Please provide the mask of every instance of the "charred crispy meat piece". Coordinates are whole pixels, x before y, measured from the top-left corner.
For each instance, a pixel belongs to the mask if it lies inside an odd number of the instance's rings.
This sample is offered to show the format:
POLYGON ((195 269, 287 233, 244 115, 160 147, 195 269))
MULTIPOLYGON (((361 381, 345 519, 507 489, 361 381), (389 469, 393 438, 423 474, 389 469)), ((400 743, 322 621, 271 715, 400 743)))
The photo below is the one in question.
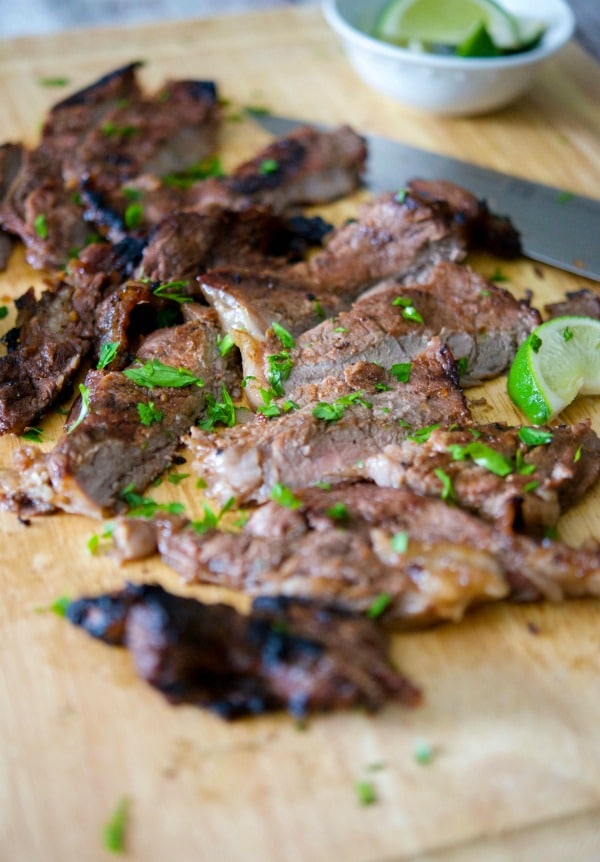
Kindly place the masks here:
POLYGON ((194 318, 178 326, 156 331, 144 341, 138 353, 139 363, 162 363, 177 375, 180 368, 191 373, 185 382, 176 381, 139 383, 127 376, 128 368, 123 372, 89 371, 85 381, 87 405, 76 404, 70 415, 70 429, 52 451, 47 454, 26 449, 17 455, 16 471, 3 474, 0 492, 0 505, 23 514, 44 514, 57 509, 98 517, 124 507, 123 491, 139 492, 168 467, 178 447, 180 438, 200 417, 205 406, 207 392, 218 398, 222 382, 230 387, 238 375, 228 359, 221 356, 217 344, 218 328, 213 310, 199 307, 194 318), (75 424, 79 414, 83 418, 75 424))
POLYGON ((387 656, 388 645, 384 633, 371 621, 340 607, 303 599, 266 597, 255 600, 248 616, 225 604, 203 604, 193 599, 172 595, 157 585, 128 585, 123 591, 73 601, 66 612, 70 621, 111 645, 124 645, 131 652, 138 674, 174 704, 187 703, 207 709, 228 720, 286 708, 293 716, 302 717, 310 713, 361 706, 373 711, 394 700, 413 707, 420 702, 420 692, 392 666, 387 656))
POLYGON ((340 602, 361 612, 370 609, 385 594, 385 620, 406 626, 421 626, 445 620, 458 620, 472 606, 509 597, 519 600, 560 600, 566 597, 600 596, 600 551, 597 545, 575 549, 548 539, 540 540, 503 530, 442 500, 422 496, 405 489, 380 488, 364 482, 325 490, 314 488, 296 492, 283 506, 273 500, 259 507, 251 515, 241 533, 227 533, 165 516, 154 521, 154 541, 149 540, 150 521, 141 522, 145 542, 135 540, 136 521, 113 533, 122 558, 130 558, 134 552, 148 554, 157 547, 163 560, 189 582, 211 583, 256 594, 283 594, 340 602))
POLYGON ((545 310, 550 318, 568 315, 579 315, 592 317, 596 319, 600 319, 600 295, 586 288, 567 293, 565 300, 545 306, 545 310))
POLYGON ((36 300, 33 288, 16 301, 18 309, 16 326, 4 336, 9 352, 0 358, 0 432, 20 433, 27 427, 34 424, 37 417, 51 406, 71 382, 93 345, 96 308, 107 295, 114 291, 134 262, 139 259, 139 248, 135 242, 127 240, 114 247, 100 244, 88 247, 74 264, 70 274, 57 281, 36 300))
POLYGON ((406 434, 436 424, 469 423, 470 414, 462 393, 458 387, 454 360, 437 339, 433 339, 424 351, 415 358, 406 381, 401 383, 393 373, 376 364, 360 362, 346 368, 345 374, 329 377, 313 388, 307 404, 299 410, 292 410, 268 421, 262 415, 250 422, 212 433, 195 428, 190 432, 189 445, 194 455, 194 468, 206 479, 210 495, 223 503, 233 496, 240 502, 267 500, 278 481, 293 489, 306 487, 318 482, 338 482, 362 475, 370 461, 389 446, 400 443, 406 434), (320 402, 325 409, 315 411, 315 405, 320 402))

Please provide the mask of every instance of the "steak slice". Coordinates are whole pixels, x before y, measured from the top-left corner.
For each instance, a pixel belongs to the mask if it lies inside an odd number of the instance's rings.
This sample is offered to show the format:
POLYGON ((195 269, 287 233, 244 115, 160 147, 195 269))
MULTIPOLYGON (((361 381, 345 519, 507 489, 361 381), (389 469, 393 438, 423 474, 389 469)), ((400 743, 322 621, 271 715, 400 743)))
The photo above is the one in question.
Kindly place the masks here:
POLYGON ((202 386, 192 382, 179 388, 139 385, 120 371, 89 371, 85 380, 87 407, 80 422, 74 422, 81 404, 74 405, 69 418, 70 429, 49 454, 27 448, 16 455, 16 471, 3 474, 0 492, 0 506, 23 515, 45 514, 57 509, 97 517, 125 508, 124 491, 140 492, 169 466, 177 450, 181 438, 200 417, 205 406, 207 391, 218 397, 223 382, 231 387, 232 367, 229 360, 222 357, 217 346, 218 327, 214 311, 199 307, 191 320, 178 326, 156 331, 144 341, 138 353, 138 360, 143 363, 155 360, 176 369, 185 369, 203 381, 202 386), (142 416, 144 408, 150 412, 149 421, 142 416))
POLYGON ((417 493, 439 497, 443 489, 438 470, 450 480, 455 503, 504 529, 543 533, 556 526, 559 515, 582 498, 596 482, 600 473, 600 440, 587 420, 577 424, 533 429, 502 426, 498 424, 470 426, 457 430, 436 428, 424 440, 407 435, 372 455, 366 454, 359 470, 355 468, 354 476, 373 480, 382 487, 406 487, 417 493), (542 444, 522 442, 532 431, 536 441, 544 431, 547 436, 542 444))
POLYGON ((571 292, 567 292, 566 298, 562 301, 546 305, 545 310, 547 315, 551 318, 570 315, 587 316, 600 320, 600 294, 585 288, 579 290, 571 292))
POLYGON ((470 413, 457 383, 455 364, 447 348, 434 338, 423 352, 415 357, 408 382, 400 382, 381 366, 363 362, 346 368, 345 376, 326 378, 311 394, 312 400, 303 407, 267 421, 260 415, 250 422, 212 433, 194 427, 187 441, 194 456, 194 469, 205 478, 210 496, 223 504, 233 496, 239 503, 251 501, 263 502, 269 499, 275 485, 280 482, 293 489, 303 488, 319 482, 335 483, 362 475, 370 461, 389 446, 400 443, 410 428, 415 430, 436 424, 466 423, 470 421, 470 413), (316 402, 331 404, 358 393, 360 397, 356 403, 349 402, 336 421, 327 421, 313 414, 316 402))
POLYGON ((387 637, 373 622, 343 608, 314 601, 281 597, 266 597, 255 600, 247 616, 224 604, 204 604, 194 599, 173 595, 156 584, 128 585, 122 591, 71 601, 67 612, 68 620, 111 645, 125 645, 132 655, 138 674, 174 704, 188 703, 211 710, 226 720, 284 709, 299 718, 311 713, 362 706, 373 712, 394 699, 409 707, 420 703, 420 692, 390 664, 387 637))
POLYGON ((447 620, 458 620, 471 607, 508 597, 525 602, 545 598, 556 602, 566 597, 600 596, 600 548, 597 544, 577 549, 549 539, 540 540, 506 531, 442 500, 415 494, 407 489, 381 488, 365 482, 337 487, 330 491, 315 488, 298 491, 285 507, 273 501, 256 508, 240 532, 222 532, 176 518, 164 517, 154 520, 154 543, 148 537, 150 522, 143 522, 144 544, 132 540, 137 521, 116 529, 113 535, 122 558, 129 559, 131 549, 149 554, 157 547, 161 556, 186 582, 209 583, 244 591, 253 595, 276 594, 339 602, 358 611, 373 610, 375 600, 385 607, 384 620, 406 626, 420 626, 447 620))
POLYGON ((0 358, 0 432, 20 433, 28 427, 60 397, 76 375, 93 344, 95 311, 102 299, 115 289, 139 256, 139 248, 133 243, 126 241, 115 247, 100 244, 88 247, 74 265, 69 275, 57 281, 36 300, 33 289, 29 289, 16 303, 18 310, 16 326, 4 336, 9 352, 0 358))
MULTIPOLYGON (((518 301, 507 291, 494 285, 467 267, 443 261, 435 267, 427 284, 403 284, 393 279, 382 283, 359 298, 349 310, 301 335, 290 355, 292 367, 284 389, 287 397, 300 402, 302 389, 343 367, 360 360, 379 363, 388 369, 393 364, 409 362, 435 334, 450 348, 459 365, 461 384, 470 385, 495 377, 507 369, 519 345, 540 320, 539 313, 524 300, 518 301)), ((256 390, 268 384, 268 355, 278 352, 271 336, 262 354, 267 360, 260 369, 254 368, 255 379, 247 391, 256 403, 256 390)))

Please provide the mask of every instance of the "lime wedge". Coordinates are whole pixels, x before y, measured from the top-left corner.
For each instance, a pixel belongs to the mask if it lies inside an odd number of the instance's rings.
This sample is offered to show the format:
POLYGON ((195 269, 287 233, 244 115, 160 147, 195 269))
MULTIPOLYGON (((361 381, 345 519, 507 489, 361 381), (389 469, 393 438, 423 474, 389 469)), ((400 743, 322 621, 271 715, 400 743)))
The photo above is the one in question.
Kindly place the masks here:
POLYGON ((581 316, 564 316, 550 320, 536 328, 519 347, 508 376, 508 394, 514 403, 533 424, 543 424, 556 415, 572 402, 577 394, 600 394, 600 321, 593 318, 581 316))
POLYGON ((503 48, 512 48, 519 44, 520 36, 517 19, 492 0, 392 0, 384 8, 376 25, 374 35, 378 38, 398 44, 407 44, 415 42, 456 46, 464 42, 476 28, 484 26, 496 46, 503 48))

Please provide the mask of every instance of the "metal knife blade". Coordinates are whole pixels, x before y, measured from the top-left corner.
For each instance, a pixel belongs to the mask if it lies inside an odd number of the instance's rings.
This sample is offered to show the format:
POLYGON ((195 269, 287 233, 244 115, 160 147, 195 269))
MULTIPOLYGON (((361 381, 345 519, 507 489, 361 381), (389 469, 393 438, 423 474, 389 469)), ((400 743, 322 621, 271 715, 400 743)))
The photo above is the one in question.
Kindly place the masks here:
MULTIPOLYGON (((485 199, 492 210, 498 214, 509 215, 520 232, 524 254, 530 258, 600 282, 600 201, 580 195, 572 195, 560 189, 530 181, 373 135, 365 135, 369 153, 365 185, 375 192, 399 189, 411 178, 448 179, 464 187, 480 198, 485 199)), ((266 130, 277 136, 288 134, 295 128, 308 122, 269 114, 253 114, 253 118, 266 130)), ((322 128, 323 124, 311 124, 322 128)))

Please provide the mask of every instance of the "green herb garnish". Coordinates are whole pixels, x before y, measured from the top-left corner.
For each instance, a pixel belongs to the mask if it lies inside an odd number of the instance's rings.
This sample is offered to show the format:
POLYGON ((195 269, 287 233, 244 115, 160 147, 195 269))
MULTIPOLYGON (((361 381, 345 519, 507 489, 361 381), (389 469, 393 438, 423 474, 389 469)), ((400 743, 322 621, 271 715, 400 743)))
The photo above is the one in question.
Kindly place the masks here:
POLYGON ((410 298, 401 296, 397 296, 392 301, 392 305, 396 307, 400 307, 402 316, 404 319, 419 323, 424 323, 422 315, 418 312, 410 298))
POLYGON ((258 172, 263 175, 269 175, 274 173, 278 171, 280 167, 279 162, 275 159, 271 158, 267 158, 262 160, 258 168, 258 172))
POLYGON ((451 502, 455 500, 455 496, 451 478, 447 473, 440 468, 435 468, 434 473, 441 483, 442 484, 441 499, 446 502, 451 502))
POLYGON ((123 797, 118 803, 113 813, 108 821, 103 828, 103 841, 105 849, 113 853, 123 853, 125 850, 125 843, 127 823, 129 812, 129 798, 123 797))
POLYGON ((228 332, 223 335, 218 335, 216 343, 219 350, 221 356, 224 357, 232 350, 235 345, 235 343, 232 337, 228 332))
POLYGON ((390 373, 395 377, 398 382, 405 383, 409 382, 412 369, 412 362, 408 362, 404 363, 396 363, 391 366, 390 373))
POLYGON ((448 445, 448 450, 454 460, 462 461, 469 457, 478 465, 499 476, 504 477, 515 471, 515 466, 511 460, 507 458, 499 452, 479 441, 473 441, 465 445, 455 444, 448 445))
POLYGON ((294 348, 295 342, 293 335, 283 326, 275 321, 271 322, 271 328, 285 349, 289 350, 294 348))
POLYGON ((148 518, 152 517, 159 511, 163 511, 169 514, 177 515, 183 513, 185 508, 183 504, 179 502, 175 502, 164 504, 159 503, 151 498, 141 496, 134 491, 134 487, 131 483, 121 493, 121 497, 129 507, 129 516, 148 518))
POLYGON ((372 404, 364 400, 362 390, 345 396, 342 396, 331 403, 325 402, 318 402, 312 410, 312 415, 316 418, 328 422, 335 422, 342 418, 346 410, 352 405, 357 404, 368 409, 372 409, 372 404))
POLYGON ((40 212, 35 218, 33 224, 34 230, 37 236, 42 239, 46 239, 48 235, 48 232, 46 216, 40 212))
POLYGON ((179 281, 173 281, 162 283, 152 291, 153 295, 171 300, 180 304, 188 303, 194 300, 182 290, 188 286, 188 281, 179 281))
POLYGON ((519 440, 525 444, 532 447, 549 444, 553 440, 553 435, 551 431, 533 427, 528 427, 524 426, 519 429, 518 436, 519 440))
POLYGON ((139 227, 143 219, 144 209, 143 205, 139 203, 131 203, 126 207, 124 214, 124 224, 128 229, 133 230, 139 227))
POLYGON ((291 489, 279 482, 273 486, 270 497, 271 499, 283 507, 293 510, 302 507, 302 501, 294 495, 291 489))
POLYGON ((346 504, 342 502, 338 502, 327 509, 325 514, 334 521, 339 522, 344 522, 348 520, 349 516, 349 512, 346 504))
POLYGON ((389 606, 392 600, 391 594, 384 592, 380 594, 373 600, 366 613, 369 618, 374 619, 382 615, 389 606))
POLYGON ((96 367, 99 370, 106 368, 116 357, 120 346, 118 342, 109 342, 101 345, 101 347, 98 362, 96 367))
POLYGON ((192 475, 188 473, 179 473, 175 472, 168 474, 167 479, 168 482, 173 485, 178 485, 182 481, 192 475))
POLYGON ((373 783, 370 780, 362 779, 355 782, 355 790, 360 804, 366 806, 373 804, 377 801, 377 797, 373 783))
POLYGON ((392 549, 395 553, 402 554, 406 553, 408 546, 409 538, 409 534, 405 531, 396 533, 392 536, 390 542, 392 549))
POLYGON ((414 757, 417 763, 421 765, 426 765, 432 762, 434 755, 434 751, 431 745, 424 741, 419 741, 414 748, 414 757))
POLYGON ((146 404, 141 402, 137 404, 137 408, 141 423, 145 426, 151 426, 152 424, 161 422, 164 417, 164 412, 161 410, 155 407, 154 402, 151 401, 146 404))
MULTIPOLYGON (((430 436, 433 431, 440 427, 440 423, 436 423, 416 430, 411 434, 406 436, 408 439, 420 444, 428 441, 430 436)), ((404 427, 408 427, 405 424, 404 427)))
POLYGON ((198 423, 199 427, 206 431, 213 430, 216 425, 222 425, 228 427, 233 427, 237 422, 235 407, 231 396, 224 385, 221 386, 221 401, 217 401, 209 392, 206 396, 206 417, 198 423))
POLYGON ((25 427, 25 429, 21 435, 20 435, 22 439, 38 443, 42 441, 44 437, 43 432, 41 428, 32 426, 25 427))
POLYGON ((293 362, 287 350, 274 354, 267 355, 267 363, 268 367, 267 378, 275 395, 280 396, 285 394, 284 382, 290 377, 293 366, 293 362))
POLYGON ((221 509, 216 512, 205 502, 202 503, 204 511, 204 519, 194 520, 191 525, 195 532, 202 535, 208 531, 217 528, 224 515, 232 508, 235 502, 235 498, 231 497, 226 502, 221 509))
POLYGON ((170 173, 162 177, 163 184, 174 188, 180 188, 185 189, 190 187, 197 182, 212 177, 220 177, 224 175, 219 157, 208 157, 181 171, 170 173))
POLYGON ((180 388, 191 385, 204 386, 204 381, 184 368, 177 368, 163 364, 159 359, 148 360, 144 365, 131 367, 124 370, 123 374, 137 385, 149 388, 155 387, 180 388))
POLYGON ((0 319, 3 319, 7 317, 8 313, 8 309, 7 307, 3 305, 4 306, 0 306, 0 319))
POLYGON ((70 81, 68 77, 55 76, 57 77, 44 77, 39 80, 40 85, 48 87, 62 87, 68 85, 70 81))

